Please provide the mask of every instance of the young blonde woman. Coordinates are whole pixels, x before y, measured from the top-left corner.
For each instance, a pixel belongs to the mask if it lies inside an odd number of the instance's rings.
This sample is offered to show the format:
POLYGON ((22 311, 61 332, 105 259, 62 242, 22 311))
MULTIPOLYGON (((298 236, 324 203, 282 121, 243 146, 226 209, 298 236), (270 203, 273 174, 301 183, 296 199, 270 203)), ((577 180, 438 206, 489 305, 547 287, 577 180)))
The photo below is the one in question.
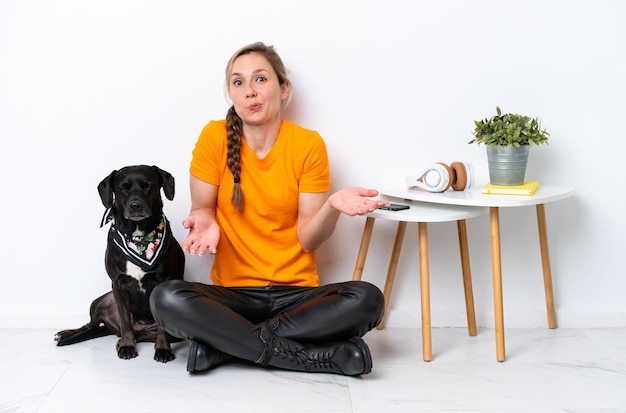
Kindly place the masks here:
POLYGON ((387 203, 370 199, 378 194, 374 189, 346 188, 329 195, 330 175, 325 143, 317 132, 303 128, 282 118, 282 111, 289 102, 292 90, 283 63, 273 47, 258 42, 239 49, 228 62, 226 70, 227 91, 233 104, 224 120, 210 122, 202 131, 195 147, 190 168, 191 212, 183 224, 190 232, 181 246, 191 254, 215 254, 211 275, 212 285, 182 281, 169 282, 156 287, 150 298, 152 311, 158 324, 171 335, 190 340, 187 370, 193 373, 205 371, 233 359, 245 360, 263 366, 307 372, 322 372, 349 375, 368 374, 372 367, 371 353, 361 337, 381 321, 385 300, 377 286, 361 281, 350 281, 321 286, 314 253, 331 235, 340 215, 363 215, 387 203))

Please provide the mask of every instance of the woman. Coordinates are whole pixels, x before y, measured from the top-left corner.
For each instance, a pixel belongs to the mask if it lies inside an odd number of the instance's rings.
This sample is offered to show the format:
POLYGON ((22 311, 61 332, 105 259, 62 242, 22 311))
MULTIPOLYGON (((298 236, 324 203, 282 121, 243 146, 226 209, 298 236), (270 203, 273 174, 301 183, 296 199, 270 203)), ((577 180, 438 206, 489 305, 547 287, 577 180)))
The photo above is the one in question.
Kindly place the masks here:
POLYGON ((192 254, 215 254, 211 277, 213 285, 176 281, 160 285, 151 295, 151 307, 157 323, 171 335, 191 339, 187 367, 188 372, 205 371, 233 358, 249 361, 264 366, 301 371, 358 375, 370 373, 372 364, 370 351, 361 337, 381 321, 385 300, 378 288, 366 282, 354 281, 321 286, 315 261, 315 251, 332 233, 341 212, 351 216, 365 214, 388 203, 368 198, 379 194, 373 189, 347 188, 330 195, 329 168, 325 144, 317 132, 305 129, 282 118, 282 110, 289 102, 292 90, 283 63, 273 47, 255 43, 238 50, 228 62, 226 73, 227 90, 233 104, 224 121, 212 121, 204 128, 194 150, 190 169, 191 213, 182 225, 190 231, 181 247, 192 254))

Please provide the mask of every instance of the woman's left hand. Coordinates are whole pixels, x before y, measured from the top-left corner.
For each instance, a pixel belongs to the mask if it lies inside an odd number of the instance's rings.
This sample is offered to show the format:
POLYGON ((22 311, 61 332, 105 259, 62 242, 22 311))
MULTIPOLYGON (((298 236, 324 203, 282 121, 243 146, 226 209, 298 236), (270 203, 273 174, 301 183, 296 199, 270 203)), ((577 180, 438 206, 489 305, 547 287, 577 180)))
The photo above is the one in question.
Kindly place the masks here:
POLYGON ((388 204, 388 202, 380 199, 368 199, 378 195, 378 191, 374 189, 370 189, 359 187, 352 187, 342 189, 336 192, 329 197, 329 204, 335 209, 349 216, 364 215, 373 211, 378 208, 388 204))

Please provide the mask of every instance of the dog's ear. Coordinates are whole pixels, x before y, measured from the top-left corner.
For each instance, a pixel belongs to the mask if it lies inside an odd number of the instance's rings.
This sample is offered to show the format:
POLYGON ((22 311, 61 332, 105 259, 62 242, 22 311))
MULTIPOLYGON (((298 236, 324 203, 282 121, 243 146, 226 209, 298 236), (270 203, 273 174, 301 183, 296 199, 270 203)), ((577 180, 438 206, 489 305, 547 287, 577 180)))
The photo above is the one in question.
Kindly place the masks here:
POLYGON ((173 176, 168 172, 159 168, 159 167, 153 165, 152 167, 159 173, 162 179, 162 185, 163 191, 167 199, 171 201, 174 197, 175 193, 175 180, 173 176))
POLYGON ((106 208, 110 208, 113 204, 114 199, 113 194, 112 182, 117 171, 118 170, 113 170, 109 175, 100 182, 98 186, 98 190, 101 200, 103 204, 106 208))

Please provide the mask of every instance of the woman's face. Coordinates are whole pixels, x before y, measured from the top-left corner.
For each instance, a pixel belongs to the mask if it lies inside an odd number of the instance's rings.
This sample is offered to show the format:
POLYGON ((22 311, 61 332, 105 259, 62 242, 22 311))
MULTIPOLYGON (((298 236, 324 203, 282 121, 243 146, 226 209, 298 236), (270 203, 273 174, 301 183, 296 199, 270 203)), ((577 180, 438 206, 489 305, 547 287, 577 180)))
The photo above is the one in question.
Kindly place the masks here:
POLYGON ((249 53, 239 57, 233 62, 228 81, 228 89, 237 113, 244 123, 259 125, 270 121, 280 116, 281 106, 282 101, 288 96, 289 85, 285 83, 281 87, 277 76, 269 62, 260 53, 249 53))

